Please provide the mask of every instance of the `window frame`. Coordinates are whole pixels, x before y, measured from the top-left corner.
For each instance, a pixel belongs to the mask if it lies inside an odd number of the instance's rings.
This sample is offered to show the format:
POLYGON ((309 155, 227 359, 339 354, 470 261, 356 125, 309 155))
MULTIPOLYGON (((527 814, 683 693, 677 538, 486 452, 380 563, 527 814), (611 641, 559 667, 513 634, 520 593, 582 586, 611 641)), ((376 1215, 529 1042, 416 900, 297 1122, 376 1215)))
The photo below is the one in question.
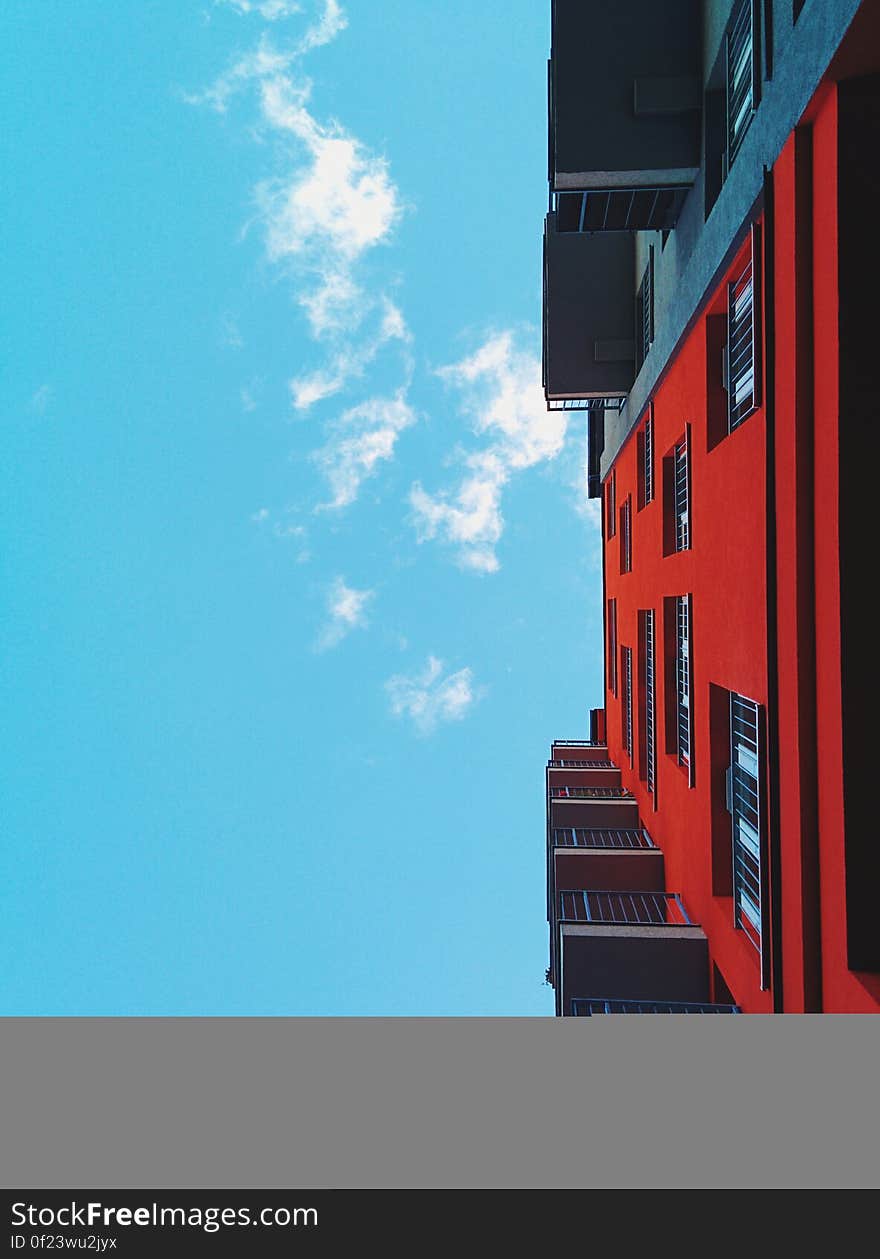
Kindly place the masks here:
POLYGON ((649 247, 647 264, 636 294, 635 313, 636 376, 638 374, 647 358, 655 336, 654 313, 654 247, 652 243, 649 247))
POLYGON ((616 471, 612 469, 606 483, 606 539, 610 542, 616 535, 617 528, 616 515, 616 471))
POLYGON ((656 647, 656 621, 654 609, 645 609, 640 612, 641 622, 641 647, 642 715, 642 744, 646 789, 656 802, 657 774, 656 686, 657 670, 656 647))
POLYGON ((643 503, 646 507, 654 498, 654 478, 655 474, 654 453, 654 423, 653 404, 650 405, 643 432, 643 476, 642 481, 643 503))
POLYGON ((734 6, 725 34, 724 51, 724 179, 728 176, 737 157, 760 101, 761 92, 760 63, 761 30, 759 0, 739 0, 734 6))
POLYGON ((628 495, 620 509, 621 515, 620 540, 620 573, 624 574, 632 572, 632 496, 628 495))
POLYGON ((765 716, 761 704, 738 692, 729 692, 729 763, 725 777, 726 807, 731 819, 732 892, 734 928, 743 934, 758 954, 762 990, 769 988, 768 913, 769 905, 766 846, 765 765, 765 716))
POLYGON ((690 782, 693 786, 693 692, 692 637, 692 602, 690 594, 675 597, 675 621, 676 639, 675 662, 676 759, 678 764, 687 770, 690 782))
POLYGON ((727 284, 727 336, 724 354, 724 385, 727 395, 727 434, 731 434, 745 422, 761 405, 762 345, 761 297, 762 293, 761 276, 762 253, 761 242, 761 224, 752 224, 748 257, 737 276, 727 284), (749 302, 738 310, 747 293, 749 302), (743 389, 743 385, 747 380, 749 388, 743 389), (742 397, 737 396, 742 389, 742 397))
POLYGON ((685 433, 675 445, 672 452, 673 466, 673 486, 674 548, 675 552, 690 550, 692 537, 691 516, 691 463, 689 426, 686 426, 685 433))
POLYGON ((618 694, 617 651, 617 598, 608 598, 607 603, 607 637, 608 687, 612 695, 616 698, 618 694))
POLYGON ((633 699, 633 674, 632 659, 633 653, 631 647, 621 646, 621 670, 623 687, 622 706, 622 744, 632 767, 634 759, 633 699))

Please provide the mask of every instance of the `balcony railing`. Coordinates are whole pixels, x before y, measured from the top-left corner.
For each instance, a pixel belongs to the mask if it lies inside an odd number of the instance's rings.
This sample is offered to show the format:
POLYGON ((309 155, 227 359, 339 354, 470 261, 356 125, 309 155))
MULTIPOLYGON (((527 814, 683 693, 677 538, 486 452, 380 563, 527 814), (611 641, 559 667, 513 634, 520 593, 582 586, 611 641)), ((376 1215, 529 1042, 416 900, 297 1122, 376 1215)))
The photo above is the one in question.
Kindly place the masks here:
POLYGON ((548 768, 606 769, 615 769, 619 767, 611 760, 606 759, 586 760, 570 760, 556 759, 548 761, 548 768))
POLYGON ((562 828, 554 828, 552 832, 553 845, 560 847, 575 847, 597 849, 651 850, 656 848, 649 834, 643 829, 562 828))
POLYGON ((597 741, 586 739, 553 739, 551 745, 561 747, 569 746, 576 747, 607 747, 606 741, 597 741))
POLYGON ((580 1017, 601 1014, 734 1014, 741 1013, 741 1009, 736 1005, 666 1001, 629 1000, 592 998, 588 999, 574 998, 571 1002, 571 1015, 580 1017))
POLYGON ((621 787, 551 786, 549 792, 551 798, 602 799, 611 799, 634 800, 632 793, 621 787))
POLYGON ((547 403, 548 410, 579 411, 611 411, 619 413, 623 408, 626 402, 626 396, 616 396, 581 398, 567 398, 549 399, 547 403))
POLYGON ((689 188, 686 184, 670 186, 617 189, 592 189, 556 194, 557 231, 564 232, 625 231, 660 231, 674 228, 689 188))
POLYGON ((568 890, 560 892, 559 922, 643 926, 693 926, 678 895, 674 893, 591 890, 568 890))

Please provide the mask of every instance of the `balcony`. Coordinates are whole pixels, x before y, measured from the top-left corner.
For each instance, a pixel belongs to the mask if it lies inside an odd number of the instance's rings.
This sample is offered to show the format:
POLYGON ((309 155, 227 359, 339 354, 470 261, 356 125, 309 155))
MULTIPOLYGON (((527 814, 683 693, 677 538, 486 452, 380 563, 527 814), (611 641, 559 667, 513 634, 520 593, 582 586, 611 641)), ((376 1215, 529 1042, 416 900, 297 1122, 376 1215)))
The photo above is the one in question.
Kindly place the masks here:
POLYGON ((581 761, 607 761, 608 757, 607 745, 604 741, 574 740, 554 740, 551 747, 551 760, 558 761, 576 760, 581 761))
POLYGON ((570 1008, 571 1001, 585 992, 613 992, 616 1000, 699 1003, 709 1001, 708 951, 706 938, 701 928, 691 921, 680 898, 672 893, 626 889, 600 889, 596 890, 562 890, 557 894, 554 930, 557 936, 553 962, 558 1014, 570 1008))
POLYGON ((603 889, 566 891, 560 892, 560 904, 559 921, 649 926, 654 925, 692 925, 678 895, 674 893, 603 889))
POLYGON ((553 868, 553 888, 598 888, 626 892, 662 893, 665 887, 663 855, 643 829, 610 829, 558 828, 551 831, 550 840, 553 868))
POLYGON ((575 787, 619 787, 621 781, 620 770, 611 760, 596 760, 592 761, 568 760, 552 761, 548 763, 547 772, 548 788, 575 787))
POLYGON ((588 786, 580 785, 564 786, 548 786, 548 824, 551 831, 559 829, 584 828, 594 830, 630 830, 640 828, 637 803, 631 793, 619 786, 588 786))
POLYGON ((629 1000, 593 998, 576 998, 571 1001, 570 1015, 574 1017, 582 1017, 603 1014, 732 1014, 741 1013, 740 1006, 697 1002, 629 1000))
POLYGON ((701 65, 702 14, 698 0, 624 0, 612 5, 585 5, 582 0, 554 0, 552 11, 552 43, 548 74, 548 159, 550 188, 562 233, 656 230, 673 228, 686 192, 697 176, 700 160, 702 84, 701 65))
POLYGON ((545 396, 549 407, 620 407, 631 386, 635 375, 635 350, 633 324, 633 295, 635 291, 635 259, 633 241, 625 235, 564 233, 558 230, 557 215, 551 212, 545 218, 543 276, 543 357, 542 368, 545 396))
POLYGON ((564 757, 548 761, 548 768, 555 769, 563 768, 580 769, 618 769, 613 760, 596 758, 592 760, 570 759, 564 757))

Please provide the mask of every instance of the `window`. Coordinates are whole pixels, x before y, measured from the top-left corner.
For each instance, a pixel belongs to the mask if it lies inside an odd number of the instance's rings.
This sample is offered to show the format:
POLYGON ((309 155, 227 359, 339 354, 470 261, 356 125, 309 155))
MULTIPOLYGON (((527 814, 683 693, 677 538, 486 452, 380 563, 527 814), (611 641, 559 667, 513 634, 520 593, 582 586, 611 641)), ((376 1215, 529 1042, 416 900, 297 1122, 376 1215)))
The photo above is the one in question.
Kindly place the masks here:
POLYGON ((760 778, 760 710, 757 703, 734 692, 730 697, 730 766, 727 773, 727 807, 732 820, 733 882, 734 922, 758 951, 762 961, 762 988, 767 985, 764 971, 763 926, 762 813, 760 778))
MULTIPOLYGON (((761 83, 761 0, 735 0, 718 57, 708 77, 704 103, 705 177, 705 214, 708 218, 741 147, 760 99, 761 83)), ((770 72, 771 37, 767 43, 767 68, 770 72)), ((769 15, 770 9, 765 3, 765 10, 769 15)))
POLYGON ((725 382, 727 393, 728 432, 734 431, 755 409, 759 402, 759 304, 756 292, 760 274, 760 228, 755 224, 752 233, 752 248, 747 261, 737 278, 728 285, 727 343, 725 382))
POLYGON ((679 764, 690 767, 691 761, 691 671, 690 642, 690 609, 688 596, 680 596, 675 599, 676 627, 675 685, 676 693, 676 753, 679 764))
POLYGON ((613 538, 616 533, 616 473, 612 471, 608 479, 606 486, 606 518, 607 540, 613 538))
POLYGON ((628 495, 620 511, 621 530, 620 535, 620 573, 630 573, 632 566, 632 498, 628 495))
POLYGON ((645 781, 648 792, 654 795, 656 790, 656 672, 655 645, 655 612, 651 609, 639 612, 639 646, 641 703, 640 708, 640 777, 645 781))
POLYGON ((726 165, 729 172, 739 151, 758 102, 760 82, 756 72, 757 28, 757 0, 738 0, 734 7, 725 42, 726 72, 726 165))
POLYGON ((616 599, 609 599, 607 603, 607 638, 608 686, 612 694, 616 696, 618 691, 617 676, 617 604, 616 599))
POLYGON ((636 298, 635 334, 636 354, 636 374, 640 369, 647 356, 654 337, 654 248, 652 244, 649 248, 649 259, 636 298))
POLYGON ((623 747, 629 758, 631 766, 633 762, 633 698, 632 675, 632 649, 627 647, 621 647, 621 658, 623 681, 623 724, 622 735, 623 747))
POLYGON ((680 442, 674 447, 673 455, 674 507, 675 525, 674 529, 675 551, 682 551, 690 548, 690 530, 689 481, 690 477, 687 432, 680 442))
POLYGON ((637 436, 638 486, 638 509, 640 510, 654 499, 654 445, 653 402, 649 407, 647 416, 644 423, 637 436))

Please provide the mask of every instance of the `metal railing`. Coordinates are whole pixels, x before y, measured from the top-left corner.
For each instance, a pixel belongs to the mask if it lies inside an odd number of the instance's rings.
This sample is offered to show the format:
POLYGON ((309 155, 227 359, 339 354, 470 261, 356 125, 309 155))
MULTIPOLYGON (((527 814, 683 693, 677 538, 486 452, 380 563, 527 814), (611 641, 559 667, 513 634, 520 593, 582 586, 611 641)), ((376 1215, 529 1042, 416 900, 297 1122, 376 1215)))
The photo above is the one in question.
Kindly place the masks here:
POLYGON ((626 401, 626 395, 616 395, 614 396, 606 396, 582 398, 551 399, 547 401, 547 409, 551 411, 561 410, 566 411, 574 410, 579 411, 607 410, 620 413, 626 401))
POLYGON ((633 794, 624 787, 550 786, 549 793, 551 798, 598 799, 613 799, 634 800, 633 794))
POLYGON ((552 746, 557 747, 596 747, 607 748, 607 741, 596 741, 585 739, 552 739, 552 746))
POLYGON ((571 1015, 577 1017, 605 1014, 732 1014, 741 1013, 740 1007, 735 1005, 670 1001, 657 1001, 622 999, 574 998, 571 1002, 571 1015))
POLYGON ((676 601, 677 639, 676 670, 677 722, 677 757, 680 764, 689 765, 690 761, 691 727, 690 693, 690 649, 689 604, 687 596, 679 596, 676 601))
POLYGON ((644 618, 645 683, 644 692, 645 716, 645 769, 646 785, 649 792, 654 793, 656 784, 655 679, 655 637, 654 610, 645 610, 644 618))
POLYGON ((754 86, 754 37, 752 0, 738 0, 731 22, 726 45, 727 170, 731 167, 740 148, 756 105, 754 86))
POLYGON ((657 848, 646 829, 574 828, 553 828, 551 837, 554 846, 605 849, 648 850, 657 848))
POLYGON ((640 371, 654 340, 654 301, 653 268, 653 247, 650 247, 649 260, 636 296, 635 319, 636 363, 636 372, 640 371))
POLYGON ((649 504, 654 499, 654 440, 653 413, 651 412, 646 419, 643 436, 643 461, 642 474, 643 478, 642 491, 643 505, 649 504))
POLYGON ((598 189, 560 192, 555 194, 556 225, 559 232, 630 231, 651 231, 670 230, 674 227, 689 189, 689 185, 677 185, 615 189, 598 189))
POLYGON ((690 475, 688 443, 686 435, 675 447, 673 453, 675 524, 675 551, 683 551, 690 548, 690 475))
POLYGON ((607 759, 585 760, 568 760, 556 759, 547 762, 548 768, 583 769, 616 769, 619 767, 611 760, 607 759))
POLYGON ((678 893, 605 890, 566 890, 559 893, 559 921, 613 925, 652 926, 675 926, 692 925, 678 893))
POLYGON ((755 335, 753 266, 751 257, 740 276, 729 285, 728 306, 727 388, 728 396, 728 431, 733 432, 755 408, 755 335))

